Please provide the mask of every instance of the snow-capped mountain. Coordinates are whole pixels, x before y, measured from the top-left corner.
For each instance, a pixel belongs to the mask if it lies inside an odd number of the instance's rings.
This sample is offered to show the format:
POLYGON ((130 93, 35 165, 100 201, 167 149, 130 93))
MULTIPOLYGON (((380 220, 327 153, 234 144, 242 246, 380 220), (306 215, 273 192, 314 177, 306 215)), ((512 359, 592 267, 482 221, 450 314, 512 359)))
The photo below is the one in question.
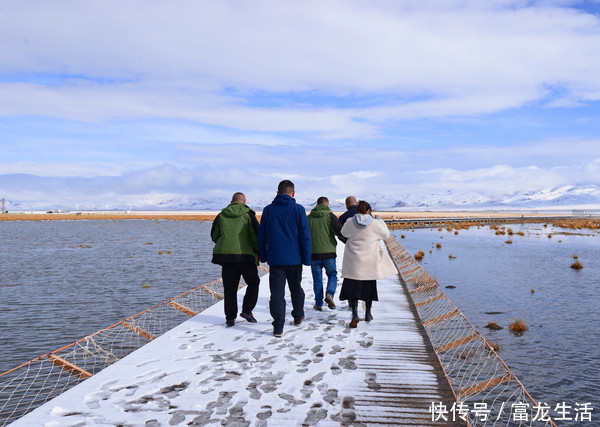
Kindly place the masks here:
MULTIPOLYGON (((409 193, 393 195, 375 193, 356 195, 369 201, 375 210, 471 209, 560 209, 581 208, 600 209, 600 186, 592 185, 582 185, 580 186, 565 186, 537 191, 525 191, 505 193, 492 192, 488 194, 472 191, 463 192, 454 190, 426 193, 409 193)), ((7 199, 5 203, 7 210, 44 210, 48 209, 93 210, 219 210, 229 203, 229 199, 222 197, 209 197, 154 194, 134 197, 115 199, 105 201, 96 199, 92 202, 81 201, 75 205, 66 201, 55 201, 51 204, 40 202, 19 201, 7 199)), ((249 207, 259 211, 273 200, 273 196, 269 195, 249 201, 249 207)), ((336 197, 331 196, 330 207, 335 211, 344 211, 344 196, 336 197)), ((315 199, 296 198, 298 202, 310 210, 315 204, 315 199)))

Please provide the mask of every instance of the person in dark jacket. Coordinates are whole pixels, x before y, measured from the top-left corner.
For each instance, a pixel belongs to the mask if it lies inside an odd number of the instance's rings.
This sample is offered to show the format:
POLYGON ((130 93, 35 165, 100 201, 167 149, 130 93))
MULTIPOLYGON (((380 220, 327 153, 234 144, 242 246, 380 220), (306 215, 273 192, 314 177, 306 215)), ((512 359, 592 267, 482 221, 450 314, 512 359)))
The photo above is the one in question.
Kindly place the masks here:
POLYGON ((291 294, 292 306, 292 315, 295 325, 300 325, 304 318, 304 308, 305 294, 301 286, 302 272, 302 264, 310 266, 311 250, 311 240, 307 217, 304 207, 296 203, 294 198, 295 192, 294 184, 287 179, 279 183, 277 195, 271 204, 265 207, 262 213, 258 235, 258 248, 260 260, 268 263, 270 267, 269 282, 271 295, 269 304, 270 312, 273 318, 273 335, 277 337, 282 335, 286 312, 285 289, 286 279, 291 294))
POLYGON ((347 211, 341 215, 339 219, 342 226, 343 226, 346 221, 357 213, 357 206, 358 204, 356 198, 353 196, 348 196, 345 201, 347 211))
POLYGON ((329 309, 336 309, 333 299, 337 286, 336 253, 336 248, 337 244, 336 235, 340 235, 340 231, 342 227, 338 218, 334 215, 329 207, 329 201, 327 197, 323 196, 318 198, 317 203, 308 216, 308 221, 310 230, 312 251, 311 260, 311 268, 313 280, 313 286, 315 298, 315 310, 322 311, 324 298, 323 291, 323 277, 322 273, 324 268, 328 278, 325 299, 329 309))
POLYGON ((222 276, 224 291, 224 308, 227 327, 234 326, 238 311, 237 294, 240 277, 242 276, 247 285, 242 306, 241 317, 252 323, 257 322, 253 315, 252 311, 256 305, 258 297, 260 279, 258 275, 258 257, 257 236, 259 225, 254 212, 246 204, 246 199, 243 193, 238 192, 233 195, 231 203, 219 213, 213 222, 211 230, 211 237, 215 245, 213 252, 212 263, 222 265, 222 276))

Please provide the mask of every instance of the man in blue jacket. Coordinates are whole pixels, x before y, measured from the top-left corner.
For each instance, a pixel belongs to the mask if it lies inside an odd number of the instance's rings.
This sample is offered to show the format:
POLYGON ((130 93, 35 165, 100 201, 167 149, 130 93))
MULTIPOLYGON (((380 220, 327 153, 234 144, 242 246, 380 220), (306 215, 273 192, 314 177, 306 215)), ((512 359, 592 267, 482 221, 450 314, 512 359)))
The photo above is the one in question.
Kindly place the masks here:
POLYGON ((279 338, 282 334, 285 321, 286 303, 285 298, 285 283, 287 279, 292 301, 292 315, 295 325, 300 325, 304 318, 304 309, 305 295, 301 286, 302 272, 302 264, 309 266, 311 262, 311 238, 305 208, 295 202, 295 188, 293 183, 287 179, 279 183, 277 195, 271 204, 264 208, 261 218, 258 234, 258 248, 260 260, 269 264, 270 269, 269 280, 271 294, 269 303, 270 313, 273 318, 273 335, 279 338))

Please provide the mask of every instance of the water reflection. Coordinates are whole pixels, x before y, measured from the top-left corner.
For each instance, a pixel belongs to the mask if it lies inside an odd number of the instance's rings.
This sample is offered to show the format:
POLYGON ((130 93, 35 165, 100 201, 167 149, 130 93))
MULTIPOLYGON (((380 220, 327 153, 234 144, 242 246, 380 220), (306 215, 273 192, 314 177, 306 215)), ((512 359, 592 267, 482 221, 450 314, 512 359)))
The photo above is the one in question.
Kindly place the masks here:
POLYGON ((220 277, 220 267, 210 263, 213 244, 209 238, 211 222, 154 220, 90 221, 13 222, 0 222, 0 310, 2 314, 0 333, 2 344, 0 351, 0 373, 22 363, 75 341, 168 299, 220 277))

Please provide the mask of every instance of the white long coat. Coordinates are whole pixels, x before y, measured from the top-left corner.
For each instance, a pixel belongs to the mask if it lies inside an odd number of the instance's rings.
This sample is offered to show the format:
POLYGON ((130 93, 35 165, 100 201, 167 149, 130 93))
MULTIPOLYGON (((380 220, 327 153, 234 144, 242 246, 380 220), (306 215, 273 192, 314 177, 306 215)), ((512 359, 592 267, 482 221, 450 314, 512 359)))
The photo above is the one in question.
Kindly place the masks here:
POLYGON ((355 223, 354 218, 350 218, 344 224, 341 230, 341 234, 349 239, 346 243, 343 258, 342 273, 342 277, 357 280, 374 280, 384 278, 398 273, 397 269, 390 256, 386 250, 382 247, 380 241, 389 238, 390 232, 383 220, 375 219, 368 225, 363 227, 359 226, 355 223))

